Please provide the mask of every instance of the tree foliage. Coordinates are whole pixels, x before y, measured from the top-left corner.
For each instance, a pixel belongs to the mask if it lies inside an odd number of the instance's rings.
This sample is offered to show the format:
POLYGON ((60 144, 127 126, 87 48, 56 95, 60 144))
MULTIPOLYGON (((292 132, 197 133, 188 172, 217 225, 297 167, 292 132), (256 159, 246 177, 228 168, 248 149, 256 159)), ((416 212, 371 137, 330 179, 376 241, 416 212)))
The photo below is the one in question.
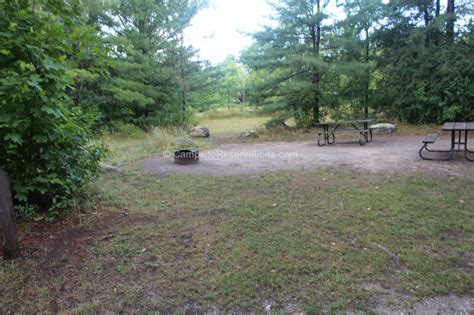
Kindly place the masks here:
MULTIPOLYGON (((377 61, 379 69, 383 75, 378 85, 380 96, 379 106, 390 115, 412 123, 440 123, 444 121, 466 121, 474 119, 473 101, 474 97, 474 70, 472 21, 466 29, 460 25, 456 32, 450 30, 451 26, 453 13, 447 12, 443 14, 438 11, 436 3, 429 1, 406 1, 389 3, 386 8, 387 26, 377 32, 377 45, 381 53, 377 61)), ((458 19, 462 17, 462 12, 459 7, 458 19)))
POLYGON ((254 34, 255 44, 243 54, 242 61, 254 70, 269 72, 270 78, 254 89, 254 96, 258 100, 271 104, 275 109, 284 108, 291 110, 297 120, 298 125, 304 126, 319 122, 321 105, 331 105, 332 98, 329 91, 324 89, 327 85, 323 82, 331 77, 328 62, 329 57, 324 49, 327 39, 323 32, 327 29, 322 24, 326 16, 323 11, 324 4, 319 0, 283 0, 274 5, 277 25, 273 27, 267 27, 262 31, 254 34))
POLYGON ((473 103, 474 99, 472 39, 472 5, 448 0, 444 5, 438 0, 410 0, 383 2, 379 0, 350 0, 342 3, 346 16, 343 20, 325 19, 324 4, 316 0, 280 0, 275 6, 275 25, 253 35, 254 43, 242 56, 242 60, 251 70, 250 98, 255 104, 265 105, 267 109, 294 116, 300 126, 311 125, 319 120, 320 113, 338 118, 342 115, 359 116, 382 115, 413 123, 439 123, 449 120, 472 120, 474 116, 473 103))
POLYGON ((35 2, 34 7, 30 1, 0 1, 0 69, 0 168, 5 170, 10 174, 15 198, 20 205, 38 205, 50 209, 50 215, 54 216, 62 209, 72 205, 74 201, 73 197, 79 187, 88 182, 97 172, 99 159, 102 153, 101 148, 90 143, 89 123, 78 107, 73 106, 67 90, 74 85, 68 74, 67 56, 72 53, 72 43, 68 34, 74 34, 79 17, 77 3, 44 0, 35 2))
POLYGON ((205 0, 115 0, 93 1, 71 0, 0 0, 0 168, 10 172, 16 203, 22 206, 34 205, 49 209, 52 214, 73 204, 76 191, 96 175, 103 150, 91 140, 92 132, 100 127, 129 123, 145 128, 157 125, 187 125, 194 111, 207 109, 214 104, 227 104, 250 101, 285 117, 293 116, 300 127, 312 126, 321 119, 351 116, 385 116, 415 123, 438 123, 448 120, 474 120, 474 76, 472 3, 465 0, 406 0, 385 2, 380 0, 348 0, 341 4, 346 16, 340 21, 328 15, 329 0, 276 0, 272 2, 275 13, 273 24, 254 34, 254 43, 243 52, 240 60, 230 58, 215 66, 197 58, 196 50, 185 41, 185 31, 198 11, 207 4, 205 0))
POLYGON ((108 122, 118 120, 135 124, 143 127, 160 124, 177 124, 182 123, 185 112, 187 94, 190 86, 187 82, 191 72, 196 69, 190 59, 194 56, 194 51, 183 43, 183 31, 197 11, 203 4, 197 0, 180 0, 166 1, 144 0, 124 0, 111 2, 103 8, 103 13, 99 25, 104 30, 104 39, 109 52, 110 60, 110 79, 104 83, 103 88, 109 100, 102 106, 101 110, 108 122))

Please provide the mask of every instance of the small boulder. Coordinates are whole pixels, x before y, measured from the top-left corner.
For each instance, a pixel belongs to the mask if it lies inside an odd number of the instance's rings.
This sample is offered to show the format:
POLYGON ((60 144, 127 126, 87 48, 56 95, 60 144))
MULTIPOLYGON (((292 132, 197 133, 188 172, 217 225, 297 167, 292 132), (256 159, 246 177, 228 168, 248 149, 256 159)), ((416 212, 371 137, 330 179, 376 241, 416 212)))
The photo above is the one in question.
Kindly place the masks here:
POLYGON ((204 137, 206 138, 210 136, 209 129, 205 127, 201 126, 196 126, 190 129, 190 136, 197 137, 204 137))
POLYGON ((288 127, 283 119, 272 119, 265 124, 266 129, 270 131, 284 131, 289 129, 289 127, 288 127))
POLYGON ((259 136, 256 130, 248 130, 244 131, 244 132, 240 134, 240 138, 258 138, 259 136))
POLYGON ((100 164, 99 167, 101 173, 110 173, 108 174, 117 173, 123 173, 123 170, 120 168, 109 165, 104 164, 100 164))
POLYGON ((397 129, 395 125, 394 124, 386 123, 380 123, 372 125, 369 128, 376 132, 393 133, 397 131, 397 129))

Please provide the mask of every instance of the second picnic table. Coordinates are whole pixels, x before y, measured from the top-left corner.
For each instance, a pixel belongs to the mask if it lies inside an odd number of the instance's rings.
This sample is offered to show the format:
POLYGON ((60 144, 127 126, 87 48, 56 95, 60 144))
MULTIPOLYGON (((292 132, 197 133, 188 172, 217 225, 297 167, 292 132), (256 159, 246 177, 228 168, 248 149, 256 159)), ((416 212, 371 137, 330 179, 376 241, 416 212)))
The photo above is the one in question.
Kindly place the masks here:
POLYGON ((464 153, 465 157, 469 161, 474 161, 474 159, 470 158, 468 154, 474 154, 474 151, 468 149, 468 133, 474 133, 474 122, 446 122, 442 127, 442 131, 446 131, 451 133, 451 141, 450 148, 446 150, 434 150, 428 147, 429 145, 433 145, 439 137, 439 133, 429 133, 422 142, 424 144, 419 151, 420 157, 425 160, 449 160, 453 159, 454 152, 459 152, 464 153), (433 153, 447 153, 447 156, 441 157, 429 156, 433 153), (430 153, 427 156, 426 152, 430 153))
POLYGON ((359 120, 353 120, 330 122, 326 122, 317 124, 317 126, 322 128, 322 131, 317 133, 317 142, 318 146, 323 146, 327 144, 332 144, 335 142, 336 134, 351 133, 359 133, 359 144, 363 145, 372 141, 372 129, 368 127, 370 123, 374 121, 371 119, 363 119, 359 120))

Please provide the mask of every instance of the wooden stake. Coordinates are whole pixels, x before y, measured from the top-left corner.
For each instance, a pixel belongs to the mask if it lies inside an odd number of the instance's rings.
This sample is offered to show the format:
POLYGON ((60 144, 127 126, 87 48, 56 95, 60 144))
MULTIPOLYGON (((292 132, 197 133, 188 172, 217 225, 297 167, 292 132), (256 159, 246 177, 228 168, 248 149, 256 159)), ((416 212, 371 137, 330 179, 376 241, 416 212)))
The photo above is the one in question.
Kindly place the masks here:
POLYGON ((7 172, 0 170, 0 223, 3 229, 4 235, 4 246, 3 251, 4 259, 14 259, 20 257, 20 251, 18 241, 17 231, 14 218, 14 210, 11 191, 9 178, 7 172))

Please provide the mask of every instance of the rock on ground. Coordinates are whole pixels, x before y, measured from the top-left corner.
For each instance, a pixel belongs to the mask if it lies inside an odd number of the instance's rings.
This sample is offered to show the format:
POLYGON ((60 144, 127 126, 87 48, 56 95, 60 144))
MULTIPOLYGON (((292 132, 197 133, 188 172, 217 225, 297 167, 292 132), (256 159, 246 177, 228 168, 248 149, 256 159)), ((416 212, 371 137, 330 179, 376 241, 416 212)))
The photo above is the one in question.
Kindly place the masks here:
POLYGON ((284 131, 289 129, 284 120, 275 120, 271 121, 266 124, 266 128, 267 130, 276 132, 277 131, 284 131))
POLYGON ((240 138, 258 138, 259 136, 256 130, 248 130, 241 133, 240 138))
POLYGON ((374 131, 379 132, 392 133, 397 131, 397 129, 395 125, 394 124, 386 123, 378 123, 380 124, 375 124, 370 126, 369 128, 373 129, 374 131))
POLYGON ((124 171, 120 168, 109 165, 104 164, 100 164, 99 168, 101 173, 121 173, 124 171))
POLYGON ((207 127, 201 126, 196 126, 190 129, 190 136, 197 137, 206 137, 206 138, 210 136, 209 130, 207 127))

